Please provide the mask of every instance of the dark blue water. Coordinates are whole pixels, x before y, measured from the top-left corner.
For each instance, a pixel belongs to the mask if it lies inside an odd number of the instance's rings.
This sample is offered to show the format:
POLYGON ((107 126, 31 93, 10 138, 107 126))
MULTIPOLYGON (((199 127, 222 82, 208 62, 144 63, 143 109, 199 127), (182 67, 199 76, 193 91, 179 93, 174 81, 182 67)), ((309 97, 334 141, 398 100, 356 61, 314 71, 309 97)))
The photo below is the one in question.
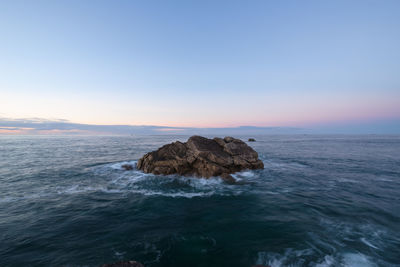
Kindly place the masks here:
POLYGON ((241 183, 234 185, 223 184, 218 178, 207 180, 203 179, 146 175, 138 171, 122 171, 121 166, 125 161, 134 162, 145 153, 174 140, 186 141, 187 136, 100 137, 0 137, 0 266, 93 266, 121 260, 137 260, 148 266, 249 266, 256 264, 267 264, 274 266, 400 266, 400 136, 294 136, 257 136, 257 142, 251 144, 265 163, 265 170, 249 171, 236 174, 241 183))

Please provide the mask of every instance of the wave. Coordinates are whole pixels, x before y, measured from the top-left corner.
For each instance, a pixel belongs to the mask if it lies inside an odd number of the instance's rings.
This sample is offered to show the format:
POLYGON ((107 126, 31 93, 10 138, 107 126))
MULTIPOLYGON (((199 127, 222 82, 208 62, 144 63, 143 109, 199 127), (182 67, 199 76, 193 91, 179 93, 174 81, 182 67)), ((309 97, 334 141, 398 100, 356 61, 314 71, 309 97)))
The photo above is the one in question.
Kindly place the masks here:
POLYGON ((359 239, 361 240, 361 241, 368 246, 375 249, 379 249, 379 248, 372 244, 365 238, 364 237, 359 239))
POLYGON ((265 169, 280 171, 282 170, 289 171, 298 171, 303 169, 309 167, 308 165, 303 163, 293 161, 287 162, 289 161, 274 159, 275 160, 269 159, 263 159, 263 161, 265 169))
POLYGON ((162 196, 176 198, 181 197, 185 198, 202 197, 209 196, 213 195, 213 192, 164 192, 160 190, 159 191, 155 190, 137 189, 128 190, 112 189, 103 188, 89 187, 83 187, 81 188, 75 185, 62 191, 57 192, 60 194, 77 194, 91 192, 98 192, 114 194, 128 193, 133 194, 138 194, 148 196, 162 196))
MULTIPOLYGON (((195 177, 184 177, 177 175, 171 175, 163 176, 144 173, 135 168, 128 172, 121 167, 125 164, 129 164, 136 167, 137 161, 125 161, 114 163, 97 166, 92 171, 97 175, 109 178, 107 186, 115 187, 122 192, 136 193, 148 196, 183 197, 187 198, 200 197, 209 197, 215 195, 227 196, 232 195, 238 195, 243 193, 245 188, 240 185, 233 185, 227 184, 219 177, 212 177, 207 179, 195 177)), ((254 171, 244 171, 233 174, 234 178, 239 182, 250 179, 255 179, 256 175, 254 171)))
POLYGON ((131 165, 136 168, 137 161, 121 161, 123 162, 118 162, 110 164, 106 164, 105 166, 109 167, 109 168, 117 170, 124 170, 122 166, 125 165, 131 165))
POLYGON ((336 222, 326 219, 320 218, 320 225, 324 228, 326 233, 335 235, 338 243, 353 242, 360 240, 366 247, 364 248, 371 248, 384 251, 389 245, 395 245, 391 243, 396 243, 400 241, 400 240, 393 240, 394 235, 382 228, 375 225, 371 223, 365 223, 361 224, 357 223, 341 222, 336 222))
POLYGON ((229 196, 231 194, 221 193, 216 191, 202 192, 188 192, 180 190, 175 191, 171 192, 163 191, 162 189, 158 190, 146 189, 112 189, 104 187, 97 187, 87 186, 73 185, 71 186, 57 190, 57 192, 49 193, 27 195, 25 196, 13 196, 0 198, 0 203, 8 203, 15 202, 23 200, 27 200, 53 197, 59 195, 71 195, 89 193, 95 193, 120 194, 137 194, 147 196, 159 196, 177 198, 209 197, 215 195, 225 196, 229 196))
POLYGON ((344 266, 353 267, 368 267, 377 266, 377 264, 376 264, 371 261, 371 258, 363 254, 359 253, 346 253, 342 255, 343 263, 344 266))
POLYGON ((265 265, 273 267, 290 266, 301 266, 326 267, 340 266, 351 267, 359 267, 390 266, 390 263, 386 262, 379 258, 376 258, 372 255, 379 255, 370 250, 389 251, 396 247, 399 243, 398 239, 393 237, 395 234, 371 223, 366 223, 336 222, 329 219, 320 218, 320 225, 324 230, 321 232, 309 232, 307 241, 304 243, 309 248, 302 250, 286 249, 282 254, 263 251, 257 254, 256 264, 265 265), (354 242, 358 242, 357 250, 349 250, 349 244, 353 244, 354 242))
MULTIPOLYGON (((138 194, 146 196, 158 196, 176 198, 187 198, 219 196, 236 196, 250 191, 246 182, 259 178, 255 171, 244 171, 233 174, 233 177, 240 183, 235 185, 227 184, 219 177, 212 177, 207 179, 195 177, 184 177, 177 175, 162 176, 158 175, 144 173, 136 168, 137 161, 123 161, 118 162, 103 164, 86 168, 85 179, 74 180, 70 179, 71 183, 54 187, 50 186, 44 190, 45 192, 32 193, 21 196, 5 196, 0 199, 0 203, 6 203, 26 199, 33 199, 49 197, 53 197, 59 195, 69 195, 100 192, 111 194, 138 194), (126 164, 134 165, 134 169, 127 171, 122 166, 126 164)), ((69 182, 66 179, 64 183, 69 182)))
POLYGON ((225 183, 220 177, 212 177, 207 179, 190 176, 169 175, 165 176, 144 173, 136 169, 129 171, 122 170, 122 165, 129 164, 136 166, 137 161, 126 161, 100 166, 96 172, 109 176, 112 184, 120 186, 120 190, 126 190, 131 192, 142 193, 145 195, 157 195, 171 197, 184 197, 188 198, 197 197, 209 197, 214 195, 229 196, 242 194, 249 191, 247 182, 253 181, 259 178, 257 171, 252 171, 246 170, 232 175, 239 183, 234 185, 225 183), (117 171, 110 172, 110 168, 117 171))
POLYGON ((347 252, 337 253, 333 255, 325 255, 321 257, 317 252, 311 249, 298 250, 288 249, 283 254, 268 252, 259 252, 257 255, 256 264, 269 266, 274 267, 282 267, 287 266, 298 267, 308 265, 306 266, 319 267, 332 267, 336 266, 353 267, 372 267, 379 266, 375 263, 374 263, 372 258, 361 253, 353 253, 347 252), (317 257, 321 258, 318 260, 312 260, 317 257))

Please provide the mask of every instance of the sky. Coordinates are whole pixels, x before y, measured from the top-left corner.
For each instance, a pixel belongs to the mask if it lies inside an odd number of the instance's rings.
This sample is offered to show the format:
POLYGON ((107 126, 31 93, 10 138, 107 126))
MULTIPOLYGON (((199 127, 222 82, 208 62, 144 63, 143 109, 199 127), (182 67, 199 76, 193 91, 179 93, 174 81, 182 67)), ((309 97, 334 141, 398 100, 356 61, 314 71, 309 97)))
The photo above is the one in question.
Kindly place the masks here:
POLYGON ((76 124, 115 125, 153 125, 169 127, 219 128, 245 126, 270 127, 294 127, 298 128, 328 126, 332 129, 338 129, 344 125, 370 124, 369 132, 395 129, 400 133, 400 72, 400 0, 327 1, 222 1, 124 1, 78 0, 26 1, 0 1, 0 118, 4 121, 38 118, 49 121, 63 121, 76 124))

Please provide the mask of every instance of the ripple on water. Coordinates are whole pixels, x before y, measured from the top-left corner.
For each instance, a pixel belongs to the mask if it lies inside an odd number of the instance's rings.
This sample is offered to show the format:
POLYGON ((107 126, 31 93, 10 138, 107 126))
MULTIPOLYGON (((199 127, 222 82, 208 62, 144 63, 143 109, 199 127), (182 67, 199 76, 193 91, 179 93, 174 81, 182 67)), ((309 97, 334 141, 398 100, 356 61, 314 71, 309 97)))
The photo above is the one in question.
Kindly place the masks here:
MULTIPOLYGON (((183 177, 175 175, 161 176, 151 174, 147 174, 135 169, 131 171, 127 171, 123 170, 122 165, 129 164, 136 166, 137 161, 126 161, 115 163, 102 165, 93 169, 94 173, 101 176, 105 176, 109 179, 107 183, 108 187, 113 187, 123 192, 136 193, 148 196, 182 197, 186 198, 201 197, 209 197, 215 195, 226 196, 243 194, 245 188, 238 185, 230 185, 225 183, 218 177, 212 177, 208 179, 204 179, 195 177, 183 177)), ((237 180, 240 181, 256 177, 253 171, 244 171, 234 175, 237 180)))
POLYGON ((287 249, 283 254, 268 252, 259 252, 257 255, 256 264, 265 265, 273 267, 284 267, 288 266, 297 267, 305 266, 320 267, 334 267, 338 266, 351 267, 375 267, 377 266, 370 257, 360 253, 350 253, 348 252, 338 253, 331 255, 325 255, 321 257, 319 253, 311 249, 297 250, 291 249, 287 249), (319 260, 315 260, 315 258, 320 258, 319 260))
MULTIPOLYGON (((72 184, 49 188, 46 193, 34 194, 29 194, 24 196, 14 197, 8 196, 0 199, 0 202, 8 202, 22 199, 48 197, 59 195, 69 195, 99 192, 113 194, 138 194, 146 196, 158 196, 176 198, 210 197, 215 195, 224 196, 234 196, 242 194, 249 191, 247 186, 242 184, 236 185, 225 184, 219 177, 213 177, 206 179, 191 177, 183 177, 175 175, 163 176, 159 176, 152 174, 147 174, 135 169, 128 172, 121 167, 127 163, 136 167, 137 161, 123 161, 99 165, 88 168, 89 174, 93 175, 92 179, 80 180, 72 184)), ((258 178, 254 171, 245 171, 234 174, 234 176, 239 182, 258 178)))

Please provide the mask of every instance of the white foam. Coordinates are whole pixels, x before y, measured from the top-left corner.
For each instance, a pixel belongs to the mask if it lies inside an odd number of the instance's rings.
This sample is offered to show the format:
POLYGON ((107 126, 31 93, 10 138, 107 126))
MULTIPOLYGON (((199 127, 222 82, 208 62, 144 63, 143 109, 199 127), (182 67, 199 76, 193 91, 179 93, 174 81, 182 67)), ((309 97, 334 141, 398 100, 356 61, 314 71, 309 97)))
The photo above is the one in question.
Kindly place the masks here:
MULTIPOLYGON (((111 183, 118 183, 116 184, 126 185, 140 181, 144 178, 153 178, 158 176, 151 174, 145 173, 137 169, 136 168, 137 161, 124 161, 122 162, 118 162, 95 167, 94 170, 97 173, 101 175, 114 176, 111 183), (121 167, 126 164, 134 166, 133 170, 126 171, 121 167), (110 172, 110 170, 124 170, 124 172, 110 172)), ((183 177, 179 176, 180 181, 193 185, 194 187, 198 187, 214 185, 224 183, 219 177, 212 177, 207 179, 195 177, 183 177)), ((178 175, 171 175, 167 176, 164 176, 161 178, 165 180, 170 179, 174 179, 178 178, 178 175)), ((253 175, 249 170, 248 172, 238 173, 240 175, 249 177, 253 175)))
MULTIPOLYGON (((57 190, 57 194, 77 194, 89 192, 98 192, 115 194, 118 193, 130 193, 139 194, 147 196, 160 196, 176 198, 181 198, 208 197, 214 195, 227 195, 222 192, 218 192, 218 190, 205 190, 213 188, 211 185, 221 183, 216 179, 209 179, 209 180, 194 178, 184 178, 189 182, 194 184, 194 188, 198 187, 204 190, 194 192, 192 191, 185 191, 184 189, 166 190, 160 189, 163 183, 171 182, 179 178, 164 177, 162 178, 153 176, 145 179, 139 177, 127 179, 127 181, 123 181, 124 177, 121 178, 117 181, 112 179, 108 185, 95 187, 91 186, 74 185, 64 188, 60 188, 57 190), (139 182, 140 181, 151 181, 156 182, 155 187, 157 188, 146 188, 146 184, 142 185, 128 186, 139 182), (116 184, 118 187, 109 187, 110 184, 116 184), (199 180, 206 180, 200 182, 199 180)), ((180 177, 177 181, 181 182, 180 177)))
POLYGON ((360 238, 360 239, 362 242, 370 247, 377 249, 379 249, 379 248, 370 243, 367 239, 363 237, 364 238, 360 238))
POLYGON ((138 171, 128 171, 124 173, 119 175, 116 175, 116 177, 111 179, 110 183, 122 186, 127 186, 141 181, 147 177, 151 176, 153 175, 143 173, 138 171))
POLYGON ((360 182, 352 179, 344 178, 338 178, 337 180, 338 182, 349 183, 358 183, 360 182))
MULTIPOLYGON (((50 197, 58 195, 70 195, 97 192, 116 194, 125 194, 129 193, 140 194, 147 196, 160 196, 176 198, 184 198, 209 197, 214 195, 227 196, 236 196, 248 191, 247 185, 233 185, 225 183, 220 177, 212 177, 207 179, 195 177, 183 177, 175 175, 163 176, 159 176, 152 174, 143 173, 135 168, 132 170, 126 171, 121 167, 125 164, 136 166, 137 161, 124 161, 120 162, 110 163, 89 168, 95 175, 95 182, 93 179, 76 181, 69 185, 67 185, 50 188, 44 193, 37 194, 33 193, 22 196, 9 196, 0 198, 0 203, 7 203, 24 199, 35 199, 49 196, 50 197)), ((253 171, 246 171, 235 174, 239 181, 244 177, 250 178, 255 176, 253 171)))
POLYGON ((282 266, 284 259, 281 255, 272 253, 264 252, 259 252, 257 255, 256 265, 268 265, 272 267, 278 267, 282 266))
POLYGON ((326 267, 335 266, 335 261, 334 257, 333 257, 330 255, 326 255, 321 263, 318 263, 314 266, 317 267, 326 267))
POLYGON ((278 195, 279 193, 278 192, 270 191, 264 191, 265 194, 278 195))
POLYGON ((333 233, 337 237, 330 241, 341 244, 346 241, 355 242, 361 241, 362 243, 371 248, 380 250, 384 250, 387 243, 388 238, 393 236, 383 228, 378 226, 374 224, 366 223, 352 223, 340 222, 336 223, 330 220, 321 218, 321 222, 322 226, 326 229, 325 231, 333 233))
POLYGON ((161 191, 143 190, 145 189, 139 190, 127 190, 111 189, 96 187, 98 188, 88 186, 86 187, 79 187, 75 185, 63 190, 58 191, 58 194, 76 194, 90 192, 100 192, 113 194, 118 193, 135 193, 144 195, 149 196, 158 195, 162 196, 175 197, 183 197, 190 198, 203 195, 205 194, 199 193, 187 193, 183 192, 167 193, 161 191))
POLYGON ((394 180, 390 178, 386 177, 382 177, 380 176, 376 178, 377 181, 382 182, 393 182, 394 180))
POLYGON ((369 257, 363 254, 359 253, 336 253, 332 255, 326 255, 317 262, 311 262, 307 263, 307 258, 310 259, 309 256, 316 255, 320 255, 320 252, 313 249, 298 250, 294 250, 289 248, 284 251, 286 252, 282 254, 270 252, 259 252, 257 255, 257 259, 255 264, 265 265, 273 267, 294 266, 292 267, 300 266, 329 267, 339 266, 350 267, 376 267, 377 265, 371 261, 369 257))
POLYGON ((126 253, 125 251, 120 252, 116 251, 114 253, 115 257, 119 260, 123 260, 124 256, 126 253))
POLYGON ((200 197, 211 196, 216 192, 186 192, 182 191, 174 192, 166 192, 154 190, 138 189, 127 190, 111 189, 104 188, 98 187, 89 187, 91 186, 84 187, 80 187, 75 185, 63 190, 58 191, 58 194, 76 194, 88 192, 99 192, 115 194, 116 193, 134 193, 143 195, 148 196, 161 196, 177 198, 181 197, 186 198, 200 197))
POLYGON ((265 168, 265 169, 278 170, 282 170, 295 171, 299 169, 303 169, 309 166, 307 166, 307 165, 295 162, 284 162, 275 160, 265 159, 267 160, 263 160, 263 161, 265 168))
POLYGON ((85 186, 77 185, 73 185, 71 186, 66 188, 58 189, 57 194, 76 194, 83 193, 91 191, 98 191, 103 189, 104 188, 97 187, 85 186))
MULTIPOLYGON (((205 178, 191 177, 179 177, 174 175, 172 176, 168 176, 164 178, 175 179, 178 181, 180 181, 186 183, 195 187, 211 186, 215 185, 219 185, 223 183, 223 181, 218 177, 205 178)), ((162 179, 165 177, 161 178, 162 179)))
POLYGON ((373 267, 378 266, 372 262, 371 262, 369 258, 363 254, 359 253, 347 253, 343 254, 343 266, 348 267, 373 267))
POLYGON ((269 266, 274 267, 293 266, 291 267, 303 266, 304 261, 301 257, 312 255, 313 251, 310 249, 298 250, 294 250, 291 248, 285 250, 284 254, 275 253, 271 252, 258 252, 257 257, 256 264, 269 266))
POLYGON ((239 176, 247 178, 254 177, 255 175, 254 171, 245 171, 237 173, 237 176, 239 176))
POLYGON ((124 162, 119 162, 111 164, 107 164, 107 167, 109 167, 116 170, 125 170, 121 167, 124 165, 131 165, 136 168, 137 161, 122 161, 124 162))
POLYGON ((136 193, 141 194, 147 196, 162 196, 176 198, 188 198, 201 197, 205 197, 210 196, 214 194, 214 192, 171 192, 171 193, 159 191, 145 190, 132 190, 129 192, 134 193, 136 193))

